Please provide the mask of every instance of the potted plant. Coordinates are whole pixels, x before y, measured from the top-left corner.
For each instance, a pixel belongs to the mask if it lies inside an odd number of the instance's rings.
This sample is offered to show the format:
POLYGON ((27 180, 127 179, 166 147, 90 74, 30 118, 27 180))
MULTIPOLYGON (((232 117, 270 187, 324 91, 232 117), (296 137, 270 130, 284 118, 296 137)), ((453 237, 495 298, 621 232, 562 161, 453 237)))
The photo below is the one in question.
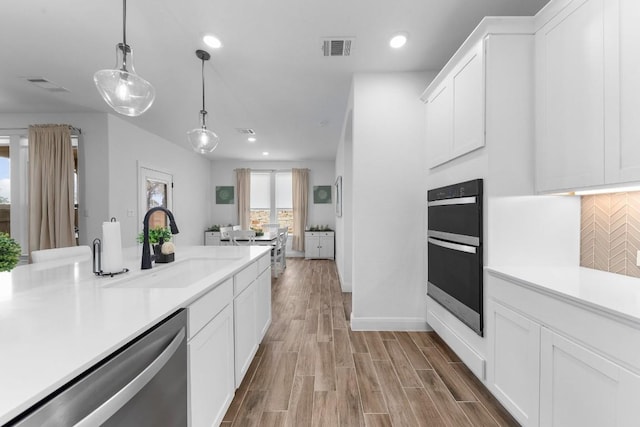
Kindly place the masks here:
POLYGON ((210 232, 219 232, 220 230, 220 225, 216 224, 215 224, 211 226, 205 231, 210 232))
POLYGON ((21 248, 19 244, 12 238, 6 233, 0 232, 0 272, 5 271, 11 271, 17 264, 19 260, 21 253, 21 248))
MULTIPOLYGON (((157 226, 149 229, 149 243, 153 249, 155 257, 154 260, 158 263, 166 263, 174 261, 174 252, 168 253, 163 253, 162 248, 164 244, 170 242, 172 235, 169 227, 157 226)), ((143 233, 140 233, 137 238, 138 243, 144 243, 144 237, 143 233)), ((167 250, 163 251, 167 252, 167 250)))

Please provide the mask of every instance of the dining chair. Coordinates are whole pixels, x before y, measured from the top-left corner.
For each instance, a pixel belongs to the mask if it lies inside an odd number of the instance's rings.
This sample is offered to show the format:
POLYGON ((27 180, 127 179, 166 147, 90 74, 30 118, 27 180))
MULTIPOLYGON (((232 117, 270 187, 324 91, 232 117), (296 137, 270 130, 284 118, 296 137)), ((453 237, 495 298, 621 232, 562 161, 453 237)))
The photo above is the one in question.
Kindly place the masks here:
POLYGON ((262 227, 263 231, 275 232, 280 226, 278 223, 264 223, 266 224, 262 224, 262 227))
POLYGON ((91 248, 88 246, 75 246, 71 247, 48 249, 31 251, 31 262, 34 263, 63 260, 70 263, 91 258, 92 254, 91 248))
POLYGON ((239 225, 234 225, 233 227, 232 225, 232 230, 235 231, 241 230, 241 226, 239 225))
POLYGON ((279 227, 277 230, 278 236, 277 234, 276 242, 275 246, 271 249, 271 258, 272 268, 274 272, 276 279, 281 271, 282 273, 286 267, 285 254, 286 256, 286 243, 288 231, 287 227, 281 228, 279 227))
POLYGON ((255 244, 256 231, 252 230, 232 230, 232 241, 235 246, 247 245, 251 245, 255 244))
POLYGON ((233 243, 233 238, 232 234, 233 230, 233 227, 229 226, 227 227, 220 227, 220 231, 221 243, 223 245, 232 245, 233 243))

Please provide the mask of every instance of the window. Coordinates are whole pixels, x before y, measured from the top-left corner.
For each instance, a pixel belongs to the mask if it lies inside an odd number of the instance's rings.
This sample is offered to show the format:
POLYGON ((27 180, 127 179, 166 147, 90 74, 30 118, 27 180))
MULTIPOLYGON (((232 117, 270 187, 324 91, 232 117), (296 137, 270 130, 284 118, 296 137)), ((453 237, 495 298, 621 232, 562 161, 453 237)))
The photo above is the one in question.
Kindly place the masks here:
MULTIPOLYGON (((17 133, 9 136, 0 136, 0 231, 8 233, 19 243, 22 249, 23 255, 27 255, 28 247, 28 138, 24 135, 17 133)), ((78 210, 78 149, 79 139, 77 135, 71 135, 74 160, 74 196, 76 243, 79 243, 78 210)))
MULTIPOLYGON (((141 228, 141 223, 147 211, 152 208, 160 206, 172 210, 172 200, 173 176, 169 173, 156 170, 145 166, 139 165, 139 176, 141 188, 140 194, 142 195, 140 202, 140 218, 139 225, 141 228)), ((149 229, 161 226, 168 226, 168 218, 164 212, 161 211, 153 213, 149 219, 149 229)))
POLYGON ((251 176, 250 203, 250 226, 253 228, 261 228, 264 223, 277 223, 284 227, 288 228, 291 234, 293 230, 292 187, 292 175, 290 171, 252 171, 251 176))

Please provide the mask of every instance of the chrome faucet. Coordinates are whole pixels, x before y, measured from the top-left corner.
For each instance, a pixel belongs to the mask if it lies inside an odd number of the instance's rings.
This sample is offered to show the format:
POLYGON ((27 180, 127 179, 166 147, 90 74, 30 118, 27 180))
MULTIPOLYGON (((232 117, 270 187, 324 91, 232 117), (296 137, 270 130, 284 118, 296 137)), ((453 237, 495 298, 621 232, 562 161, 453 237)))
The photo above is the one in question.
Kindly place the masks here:
POLYGON ((152 258, 150 253, 149 242, 149 221, 150 217, 154 212, 158 211, 162 211, 166 213, 169 218, 170 226, 171 233, 175 235, 179 233, 174 217, 171 211, 161 206, 155 207, 148 210, 143 220, 143 248, 141 264, 141 269, 148 269, 152 268, 152 258))

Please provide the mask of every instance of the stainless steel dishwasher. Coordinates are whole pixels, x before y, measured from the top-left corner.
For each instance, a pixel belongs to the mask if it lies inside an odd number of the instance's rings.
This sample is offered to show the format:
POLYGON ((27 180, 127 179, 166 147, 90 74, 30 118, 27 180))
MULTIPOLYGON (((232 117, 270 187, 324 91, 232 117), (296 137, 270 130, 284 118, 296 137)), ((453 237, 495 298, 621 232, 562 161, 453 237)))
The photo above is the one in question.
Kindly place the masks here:
POLYGON ((134 427, 149 426, 186 427, 188 422, 187 407, 187 357, 186 334, 186 310, 180 310, 155 327, 105 359, 9 423, 5 426, 80 426, 84 427, 103 426, 134 427))

